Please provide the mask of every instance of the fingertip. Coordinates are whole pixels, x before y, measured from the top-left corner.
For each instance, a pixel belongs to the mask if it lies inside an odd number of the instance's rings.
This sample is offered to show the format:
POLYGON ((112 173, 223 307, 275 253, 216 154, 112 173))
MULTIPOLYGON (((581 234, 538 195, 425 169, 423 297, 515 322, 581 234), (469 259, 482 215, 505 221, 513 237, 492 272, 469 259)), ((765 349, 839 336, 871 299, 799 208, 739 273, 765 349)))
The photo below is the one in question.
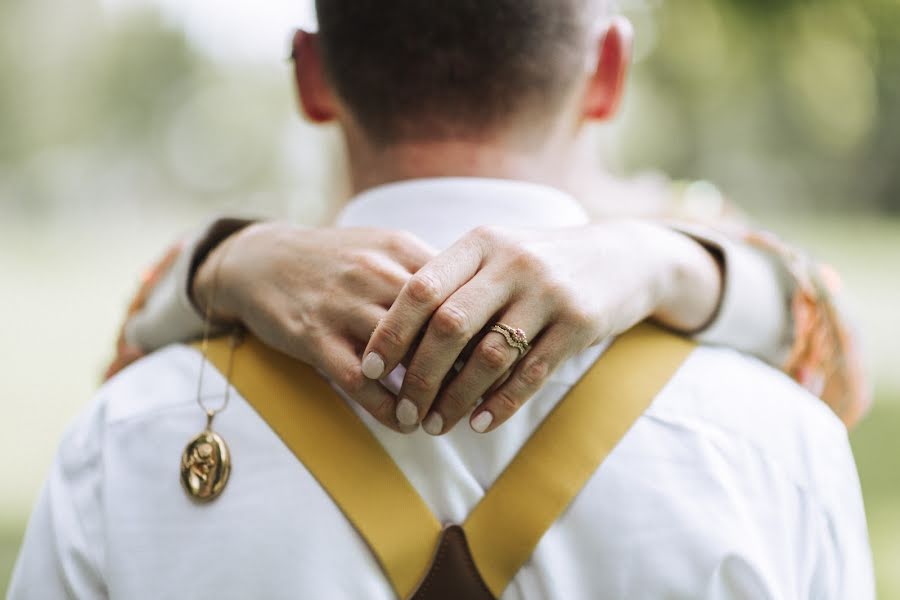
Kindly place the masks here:
POLYGON ((483 434, 489 429, 494 420, 493 414, 489 411, 484 411, 471 418, 470 425, 475 432, 483 434))
POLYGON ((385 368, 385 363, 383 358, 376 352, 369 352, 364 358, 362 365, 362 373, 369 379, 378 380, 384 376, 385 368))
POLYGON ((443 419, 439 413, 433 412, 427 416, 422 425, 424 430, 430 435, 435 436, 440 435, 443 429, 443 419))
POLYGON ((418 407, 410 400, 406 398, 402 398, 398 404, 396 410, 396 418, 401 425, 406 427, 418 425, 419 415, 418 407))

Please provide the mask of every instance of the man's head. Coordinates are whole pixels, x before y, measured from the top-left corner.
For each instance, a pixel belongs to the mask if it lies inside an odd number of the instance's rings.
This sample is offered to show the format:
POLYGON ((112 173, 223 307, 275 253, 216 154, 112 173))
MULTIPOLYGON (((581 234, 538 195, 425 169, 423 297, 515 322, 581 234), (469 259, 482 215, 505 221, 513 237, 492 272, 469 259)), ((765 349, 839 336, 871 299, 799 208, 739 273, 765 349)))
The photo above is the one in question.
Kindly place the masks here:
POLYGON ((320 31, 316 36, 299 32, 294 41, 297 80, 305 113, 316 122, 339 120, 351 138, 379 150, 405 144, 463 142, 472 144, 495 143, 500 140, 518 150, 540 147, 562 132, 573 135, 585 119, 606 119, 615 112, 622 90, 629 55, 630 31, 625 22, 605 20, 604 0, 316 0, 320 31))

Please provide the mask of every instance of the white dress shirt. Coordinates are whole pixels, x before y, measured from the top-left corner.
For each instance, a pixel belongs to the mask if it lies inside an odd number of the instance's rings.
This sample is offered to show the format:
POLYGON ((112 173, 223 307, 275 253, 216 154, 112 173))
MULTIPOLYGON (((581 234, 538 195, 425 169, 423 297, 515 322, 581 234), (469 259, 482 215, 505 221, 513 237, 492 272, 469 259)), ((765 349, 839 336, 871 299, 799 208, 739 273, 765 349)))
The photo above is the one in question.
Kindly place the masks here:
MULTIPOLYGON (((694 352, 550 530, 502 596, 506 599, 726 598, 767 599, 866 599, 874 597, 872 570, 860 490, 845 428, 825 405, 777 371, 731 350, 702 347, 694 352)), ((109 382, 66 436, 34 512, 14 575, 9 598, 236 599, 261 598, 392 599, 393 591, 363 541, 311 475, 240 395, 235 396, 213 425, 231 447, 234 469, 224 494, 210 505, 192 504, 179 486, 179 457, 186 443, 203 428, 205 417, 195 402, 200 355, 188 346, 171 346, 141 361, 109 382)), ((421 432, 406 436, 388 431, 351 403, 440 521, 461 523, 546 415, 604 350, 602 345, 572 359, 513 418, 495 433, 480 436, 464 425, 436 439, 421 432)), ((441 248, 479 224, 563 227, 587 221, 576 201, 553 189, 510 181, 445 179, 415 181, 376 188, 349 203, 338 224, 404 228, 441 248)), ((226 384, 220 373, 207 369, 203 395, 220 395, 226 384)))

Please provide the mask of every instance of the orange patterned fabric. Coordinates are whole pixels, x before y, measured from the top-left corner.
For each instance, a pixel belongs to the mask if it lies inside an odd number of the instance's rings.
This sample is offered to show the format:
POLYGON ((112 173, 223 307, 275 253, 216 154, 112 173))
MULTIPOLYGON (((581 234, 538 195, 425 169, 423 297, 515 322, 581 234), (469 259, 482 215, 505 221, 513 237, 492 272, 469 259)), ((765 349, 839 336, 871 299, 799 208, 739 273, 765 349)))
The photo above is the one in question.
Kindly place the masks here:
POLYGON ((715 186, 706 182, 680 182, 671 185, 667 201, 660 207, 667 218, 681 220, 709 227, 733 240, 744 242, 766 253, 782 265, 793 284, 788 297, 792 327, 790 348, 787 359, 780 365, 781 369, 810 392, 823 400, 850 429, 867 413, 872 400, 870 387, 865 373, 857 336, 848 318, 839 308, 840 276, 831 266, 819 263, 766 230, 751 227, 747 218, 737 207, 726 200, 715 186))
POLYGON ((131 318, 142 310, 160 280, 174 265, 185 247, 183 241, 171 246, 159 261, 143 273, 138 291, 128 307, 125 320, 118 337, 115 356, 104 376, 104 380, 107 380, 128 366, 146 355, 146 351, 139 347, 128 343, 125 333, 125 325, 131 318))
POLYGON ((871 403, 871 396, 856 338, 851 328, 838 309, 837 298, 841 290, 840 277, 831 266, 817 263, 770 234, 761 232, 749 232, 744 236, 747 242, 778 257, 791 275, 795 284, 791 301, 791 309, 793 324, 793 343, 790 353, 783 366, 783 370, 809 391, 826 402, 848 427, 852 427, 864 416, 871 403))

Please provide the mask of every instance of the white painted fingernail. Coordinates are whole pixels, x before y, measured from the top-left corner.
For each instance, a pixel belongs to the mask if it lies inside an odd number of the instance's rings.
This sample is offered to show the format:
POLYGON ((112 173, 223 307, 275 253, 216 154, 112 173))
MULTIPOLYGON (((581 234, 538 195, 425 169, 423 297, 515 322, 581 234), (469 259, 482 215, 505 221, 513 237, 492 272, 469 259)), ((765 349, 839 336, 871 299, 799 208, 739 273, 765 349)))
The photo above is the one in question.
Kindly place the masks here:
POLYGON ((408 426, 416 425, 419 419, 418 407, 411 401, 403 397, 398 404, 396 411, 396 416, 401 425, 408 426))
POLYGON ((493 415, 488 411, 484 411, 474 418, 471 423, 473 430, 479 433, 484 433, 491 425, 494 419, 493 415))
POLYGON ((436 413, 430 413, 423 422, 423 429, 429 434, 433 436, 441 435, 440 434, 443 428, 443 420, 440 414, 436 413))
POLYGON ((381 356, 374 352, 370 352, 364 359, 362 365, 363 374, 370 379, 379 379, 383 376, 385 368, 384 361, 381 356))

